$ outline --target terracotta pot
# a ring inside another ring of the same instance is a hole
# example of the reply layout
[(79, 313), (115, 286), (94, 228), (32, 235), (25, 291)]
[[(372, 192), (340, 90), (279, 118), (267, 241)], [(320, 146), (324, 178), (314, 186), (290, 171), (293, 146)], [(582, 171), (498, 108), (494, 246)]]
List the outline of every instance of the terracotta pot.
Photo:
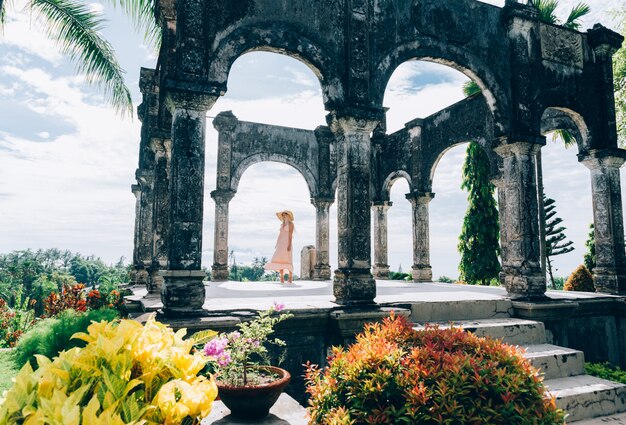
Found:
[(271, 407), (275, 404), (283, 390), (289, 384), (291, 377), (289, 372), (281, 368), (270, 366), (261, 366), (260, 369), (267, 370), (279, 376), (279, 378), (269, 384), (265, 384), (254, 386), (231, 386), (217, 382), (219, 397), (226, 407), (230, 409), (232, 415), (237, 418), (244, 419), (261, 419), (267, 416)]

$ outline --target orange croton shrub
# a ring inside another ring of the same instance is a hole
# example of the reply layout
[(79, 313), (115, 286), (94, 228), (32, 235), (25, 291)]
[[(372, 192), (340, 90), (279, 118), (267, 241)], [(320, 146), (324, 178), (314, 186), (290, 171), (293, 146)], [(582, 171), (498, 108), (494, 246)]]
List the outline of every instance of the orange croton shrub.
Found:
[(524, 424), (551, 425), (564, 423), (564, 412), (556, 407), (554, 398), (548, 395), (539, 373), (522, 356), (516, 348), (492, 339), (478, 337), (459, 328), (443, 329), (428, 327), (417, 332), (405, 318), (392, 316), (381, 323), (369, 324), (348, 349), (334, 348), (328, 365), (324, 370), (309, 364), (307, 374), (311, 424), (341, 425), (355, 424), (501, 424), (505, 425)]

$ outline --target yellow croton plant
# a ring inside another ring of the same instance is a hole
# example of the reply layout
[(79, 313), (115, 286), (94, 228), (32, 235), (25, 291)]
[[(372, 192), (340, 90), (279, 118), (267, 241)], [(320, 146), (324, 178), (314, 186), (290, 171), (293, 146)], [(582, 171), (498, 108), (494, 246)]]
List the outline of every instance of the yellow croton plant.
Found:
[(49, 425), (152, 425), (197, 424), (209, 414), (212, 403), (218, 394), (213, 378), (198, 375), (207, 361), (203, 353), (192, 353), (192, 346), (216, 335), (210, 331), (200, 333), (184, 340), (185, 330), (176, 332), (151, 318), (144, 325), (132, 320), (94, 323), (88, 327), (88, 332), (73, 335), (87, 342), (85, 348), (74, 348), (63, 352), (52, 360), (42, 356), (37, 357), (38, 368), (34, 371), (28, 362), (19, 372), (12, 387), (5, 393), (0, 410), (0, 424)]

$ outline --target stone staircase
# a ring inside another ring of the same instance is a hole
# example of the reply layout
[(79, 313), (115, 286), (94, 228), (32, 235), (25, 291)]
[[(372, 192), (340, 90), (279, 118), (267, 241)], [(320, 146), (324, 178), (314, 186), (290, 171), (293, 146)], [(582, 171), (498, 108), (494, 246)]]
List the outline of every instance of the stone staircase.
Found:
[[(580, 351), (548, 344), (544, 323), (514, 318), (505, 313), (506, 309), (484, 309), (489, 314), (489, 318), (472, 317), (468, 320), (453, 320), (454, 326), (459, 326), (480, 336), (489, 336), (495, 338), (501, 338), (504, 342), (525, 348), (525, 356), (532, 364), (543, 372), (546, 385), (551, 393), (556, 396), (557, 405), (568, 413), (567, 422), (583, 425), (608, 424), (613, 425), (626, 425), (626, 414), (619, 414), (626, 411), (626, 385), (613, 382), (586, 375), (584, 368), (584, 353)], [(411, 319), (417, 323), (416, 329), (422, 328), (427, 321), (417, 315)], [(473, 308), (470, 316), (480, 316), (480, 310)], [(441, 321), (436, 323), (443, 327), (450, 326), (450, 322)], [(491, 312), (500, 310), (495, 315)], [(446, 309), (442, 302), (441, 308)], [(459, 310), (459, 316), (464, 315)]]

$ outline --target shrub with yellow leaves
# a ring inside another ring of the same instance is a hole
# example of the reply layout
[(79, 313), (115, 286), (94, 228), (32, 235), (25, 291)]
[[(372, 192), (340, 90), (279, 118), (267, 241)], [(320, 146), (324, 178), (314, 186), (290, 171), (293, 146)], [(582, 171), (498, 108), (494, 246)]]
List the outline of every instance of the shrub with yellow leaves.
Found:
[(185, 329), (174, 333), (170, 328), (150, 318), (145, 325), (129, 320), (93, 323), (86, 332), (74, 335), (88, 344), (83, 348), (75, 348), (62, 352), (52, 360), (42, 356), (37, 356), (38, 369), (34, 370), (27, 362), (17, 375), (14, 385), (5, 393), (0, 410), (0, 425), (21, 423), (25, 424), (74, 425), (195, 425), (208, 415), (218, 391), (212, 377), (198, 376), (206, 364), (206, 357), (201, 353), (191, 353), (192, 347), (213, 337), (215, 333), (208, 330), (184, 340)]

